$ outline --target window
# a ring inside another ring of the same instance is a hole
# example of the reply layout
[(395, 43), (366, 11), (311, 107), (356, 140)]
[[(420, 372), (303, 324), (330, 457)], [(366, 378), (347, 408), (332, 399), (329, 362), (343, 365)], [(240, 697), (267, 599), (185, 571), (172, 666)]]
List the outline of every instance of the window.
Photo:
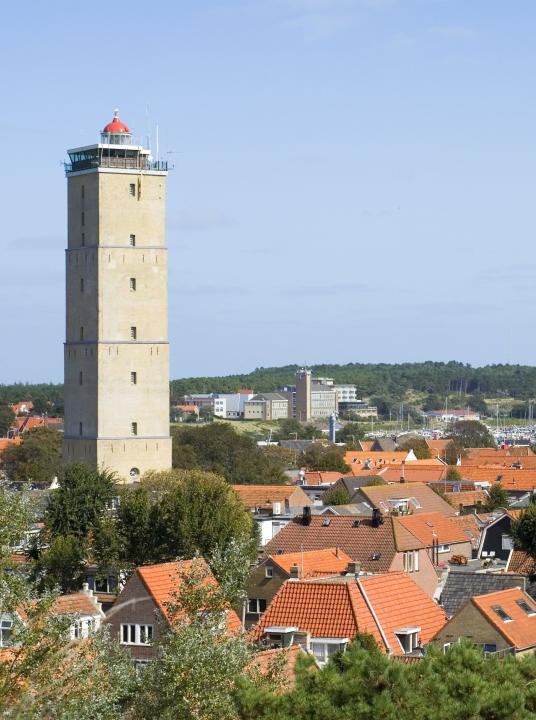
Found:
[(440, 553), (445, 553), (450, 552), (451, 548), (449, 544), (439, 544), (437, 547), (437, 552)]
[(331, 642), (327, 642), (311, 641), (311, 650), (318, 664), (322, 665), (326, 663), (333, 654), (340, 650), (344, 650), (347, 643), (335, 640)]
[(403, 568), (406, 573), (416, 572), (419, 570), (419, 551), (410, 551), (404, 552), (403, 563)]
[(79, 422), (79, 435), (82, 436), (83, 432), (83, 423), (81, 422)]
[(0, 647), (8, 647), (12, 645), (12, 621), (8, 616), (3, 616), (0, 622)]
[(129, 283), (130, 291), (136, 291), (136, 278), (130, 278)]
[(536, 610), (529, 605), (525, 600), (516, 600), (517, 604), (527, 615), (531, 616), (536, 614)]
[(497, 652), (497, 648), (496, 644), (484, 644), (483, 649), (484, 654), (493, 653)]
[(80, 371), (79, 374), (79, 385), (83, 385), (83, 371)]
[(451, 643), (450, 642), (443, 644), (443, 653), (446, 653), (449, 649), (451, 647)]
[(83, 185), (81, 185), (81, 198), (84, 199), (85, 195), (85, 186)]
[(138, 675), (144, 672), (145, 669), (149, 662), (149, 660), (143, 659), (136, 659), (132, 661), (132, 663), (135, 671)]
[(150, 645), (153, 640), (153, 625), (127, 624), (123, 624), (121, 627), (121, 644), (138, 645)]
[(81, 245), (84, 246), (85, 246), (85, 234), (83, 231), (81, 234)]
[(137, 338), (137, 330), (136, 326), (131, 326), (130, 330), (130, 334), (131, 340), (136, 340)]
[(132, 422), (131, 425), (131, 435), (132, 435), (136, 436), (138, 433), (138, 426), (137, 422)]
[(133, 234), (132, 233), (129, 237), (129, 242), (130, 246), (135, 247), (136, 243), (136, 236)]
[(513, 550), (513, 542), (512, 537), (506, 534), (502, 534), (501, 542), (501, 546), (502, 550)]
[(265, 578), (272, 578), (273, 576), (273, 566), (269, 565), (270, 566), (266, 566), (265, 571)]
[(129, 185), (129, 195), (135, 197), (136, 190), (134, 182)]
[(84, 226), (85, 224), (85, 214), (82, 210), (81, 215), (81, 225)]
[(395, 634), (405, 654), (411, 653), (417, 648), (419, 643), (418, 638), (418, 634), (421, 628), (405, 628), (400, 630), (396, 630)]
[(496, 605), (491, 608), (501, 619), (504, 622), (508, 622), (512, 621), (512, 619), (504, 609), (500, 606)]
[(80, 290), (82, 294), (84, 291), (84, 278), (80, 278)]
[(76, 621), (75, 621), (72, 627), (72, 638), (75, 639), (79, 639), (83, 637), (83, 621), (79, 620), (78, 620)]
[(82, 325), (80, 328), (80, 341), (83, 341), (84, 339), (84, 328)]
[(266, 600), (261, 598), (252, 598), (248, 600), (248, 613), (259, 614), (263, 613), (266, 609)]
[(130, 381), (132, 385), (136, 385), (137, 383), (137, 371), (136, 373), (135, 371), (130, 373)]

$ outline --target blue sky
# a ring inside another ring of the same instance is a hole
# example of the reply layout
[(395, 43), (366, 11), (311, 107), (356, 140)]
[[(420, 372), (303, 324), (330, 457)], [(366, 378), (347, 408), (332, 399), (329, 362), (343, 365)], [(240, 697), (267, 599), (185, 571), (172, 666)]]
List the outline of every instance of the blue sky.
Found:
[(294, 362), (385, 362), (457, 359), (477, 364), (500, 362), (534, 363), (536, 336), (534, 332), (536, 99), (534, 92), (536, 7), (531, 0), (188, 0), (127, 3), (121, 8), (52, 1), (4, 6), (0, 34), (3, 171), (0, 176), (2, 227), (0, 235), (0, 381), (61, 381), (63, 372), (66, 183), (61, 165), (66, 148), (91, 143), (117, 106), (123, 119), (140, 137), (159, 124), (161, 153), (175, 162), (168, 184), (168, 242), (170, 249), (170, 328), (172, 377), (225, 373)]

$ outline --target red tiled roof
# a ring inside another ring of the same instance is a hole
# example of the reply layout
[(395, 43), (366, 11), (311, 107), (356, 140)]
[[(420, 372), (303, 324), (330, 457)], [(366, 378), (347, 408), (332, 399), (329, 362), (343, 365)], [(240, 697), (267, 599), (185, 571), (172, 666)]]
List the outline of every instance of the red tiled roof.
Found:
[[(201, 559), (194, 560), (187, 560), (180, 562), (170, 562), (138, 567), (136, 571), (142, 580), (155, 603), (166, 619), (170, 621), (169, 604), (176, 602), (176, 595), (180, 588), (181, 574), (190, 572), (194, 562), (199, 563), (199, 567), (204, 571), (207, 567), (205, 561)], [(227, 616), (227, 629), (231, 632), (238, 631), (240, 627), (240, 621), (234, 610), (229, 609)], [(210, 574), (205, 582), (217, 585), (216, 579)]]
[(372, 614), (363, 597), (355, 581), (346, 582), (304, 581), (286, 581), (274, 597), (267, 610), (261, 617), (255, 631), (256, 637), (261, 637), (267, 627), (298, 627), (300, 631), (310, 633), (312, 637), (346, 638), (353, 639), (358, 632), (371, 633), (379, 645), (383, 646), (381, 636)]
[(279, 566), (283, 571), (290, 575), (292, 565), (297, 565), (300, 569), (300, 575), (301, 579), (313, 576), (332, 574), (336, 575), (345, 572), (351, 559), (343, 550), (334, 547), (326, 549), (282, 554), (270, 556), (271, 561)]
[(312, 501), (299, 486), (293, 485), (232, 485), (232, 487), (240, 499), (249, 510), (258, 507), (270, 506), (275, 502), (286, 502), (290, 503), (291, 496), (296, 494), (295, 501), (297, 506), (301, 507), (307, 505), (312, 505)]
[(397, 517), (393, 519), (403, 526), (427, 547), (431, 547), (433, 543), (434, 539), (440, 544), (450, 544), (463, 542), (467, 542), (469, 539), (463, 529), (454, 523), (450, 522), (450, 518), (438, 512), (431, 512)]
[(99, 611), (95, 605), (85, 593), (81, 592), (59, 596), (52, 605), (51, 612), (58, 615), (69, 614), (98, 615)]
[(17, 445), (21, 444), (22, 440), (19, 436), (14, 438), (0, 438), (0, 455), (8, 446), (13, 445)]
[(419, 636), (420, 644), (426, 644), (446, 622), (444, 611), (426, 595), (412, 579), (402, 572), (396, 572), (343, 581), (289, 581), (285, 582), (260, 620), (255, 632), (260, 638), (268, 627), (296, 627), (303, 632), (309, 632), (312, 638), (324, 637), (353, 639), (358, 632), (370, 633), (385, 652), (391, 651), (395, 655), (403, 655), (403, 650), (395, 635), (395, 631), (409, 627), (420, 627)]
[(311, 486), (333, 484), (343, 477), (345, 477), (343, 473), (332, 471), (307, 471), (305, 474), (305, 484)]
[(508, 564), (507, 571), (513, 573), (527, 575), (531, 576), (536, 574), (536, 562), (526, 551), (514, 550), (511, 554)]
[[(512, 646), (519, 650), (536, 646), (536, 604), (533, 599), (519, 588), (511, 588), (505, 590), (474, 597), (470, 600)], [(502, 608), (512, 620), (505, 623), (492, 608), (497, 606)], [(535, 614), (529, 615), (519, 606), (517, 601), (525, 601)]]
[(365, 486), (358, 491), (367, 498), (373, 506), (378, 508), (383, 512), (387, 512), (391, 509), (389, 505), (389, 500), (404, 499), (409, 499), (413, 498), (418, 501), (419, 507), (414, 503), (410, 503), (410, 509), (413, 514), (421, 514), (424, 512), (436, 511), (448, 516), (456, 515), (454, 508), (435, 492), (425, 484), (417, 482), (408, 482), (403, 484), (394, 484), (379, 486)]
[[(441, 481), (445, 478), (448, 468), (437, 460), (437, 464), (430, 464), (432, 460), (422, 461), (418, 461), (418, 465), (414, 462), (406, 464), (404, 468), (404, 478), (405, 482), (415, 482), (428, 483)], [(389, 464), (382, 467), (376, 473), (387, 483), (401, 483), (402, 469), (401, 465), (393, 465)]]
[(275, 663), (279, 669), (279, 662), (284, 658), (285, 665), (282, 671), (283, 677), (283, 690), (293, 689), (295, 682), (295, 667), (297, 659), (304, 652), (299, 645), (293, 645), (287, 648), (273, 648), (257, 652), (247, 667), (251, 670), (257, 670), (263, 675), (268, 675)]
[(474, 514), (463, 515), (453, 516), (449, 518), (449, 522), (453, 523), (463, 530), (466, 536), (466, 539), (470, 540), (474, 546), (476, 546), (480, 537), (481, 530)]
[[(384, 517), (384, 523), (375, 528), (370, 517), (344, 516), (334, 516), (327, 518), (323, 516), (312, 516), (310, 525), (304, 525), (301, 517), (295, 518), (286, 525), (264, 548), (264, 557), (273, 556), (283, 553), (290, 553), (340, 547), (354, 562), (360, 562), (363, 570), (367, 572), (385, 572), (389, 570), (398, 551), (423, 548), (422, 543), (410, 533), (400, 526), (400, 531), (395, 534), (392, 517)], [(353, 525), (359, 520), (357, 526)]]
[(451, 492), (447, 492), (447, 499), (456, 509), (461, 505), (464, 507), (475, 506), (479, 503), (483, 505), (487, 502), (489, 496), (485, 490), (471, 490), (473, 491)]
[(446, 623), (447, 619), (444, 611), (407, 575), (401, 572), (359, 578), (394, 654), (402, 656), (403, 652), (395, 634), (395, 630), (410, 626), (420, 627), (419, 640), (421, 645), (426, 645)]

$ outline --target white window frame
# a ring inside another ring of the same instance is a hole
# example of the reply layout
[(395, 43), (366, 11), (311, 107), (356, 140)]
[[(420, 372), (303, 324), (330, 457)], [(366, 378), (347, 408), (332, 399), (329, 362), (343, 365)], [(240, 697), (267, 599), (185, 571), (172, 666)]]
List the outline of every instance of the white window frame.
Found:
[(321, 666), (325, 665), (329, 660), (332, 655), (341, 650), (345, 650), (349, 639), (339, 639), (335, 638), (331, 639), (321, 638), (312, 638), (310, 644), (310, 651), (317, 663)]
[(269, 565), (265, 567), (265, 578), (272, 578), (273, 576), (273, 566)]
[(10, 617), (6, 616), (2, 616), (0, 620), (0, 647), (10, 647), (13, 645), (12, 638), (13, 625), (13, 621)]
[[(122, 645), (151, 646), (154, 639), (154, 626), (151, 624), (145, 624), (123, 623), (120, 629), (120, 644)], [(127, 629), (127, 638), (125, 641), (125, 629)]]
[[(416, 628), (409, 631), (395, 630), (395, 635), (405, 655), (411, 654), (419, 644), (419, 636), (420, 628)], [(409, 638), (409, 642), (406, 646), (400, 638)]]
[(419, 572), (419, 550), (411, 550), (403, 552), (403, 566), (404, 572), (408, 573)]
[(440, 553), (447, 553), (451, 551), (451, 545), (449, 544), (441, 544), (437, 545), (437, 552)]
[[(265, 612), (267, 605), (267, 601), (263, 598), (248, 598), (247, 609), (248, 607), (248, 614), (260, 615)], [(264, 600), (265, 606), (264, 610), (260, 610), (260, 602)], [(256, 610), (251, 609), (251, 603), (255, 603)]]

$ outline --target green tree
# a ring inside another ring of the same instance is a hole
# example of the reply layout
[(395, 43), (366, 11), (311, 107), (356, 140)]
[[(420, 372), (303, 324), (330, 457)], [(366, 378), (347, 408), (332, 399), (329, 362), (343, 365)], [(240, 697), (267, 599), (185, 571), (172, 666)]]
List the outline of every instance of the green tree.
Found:
[(10, 445), (2, 452), (2, 458), (6, 475), (12, 481), (50, 482), (58, 474), (61, 467), (61, 435), (56, 430), (46, 427), (40, 427), (31, 430), (24, 434), (23, 441), (20, 445)]
[(86, 558), (86, 549), (79, 539), (73, 536), (65, 536), (59, 535), (52, 539), (49, 546), (39, 553), (35, 566), (35, 577), (41, 588), (53, 590), (59, 587), (62, 593), (69, 593), (80, 589)]
[(325, 471), (336, 471), (344, 473), (350, 472), (350, 468), (346, 463), (344, 459), (344, 449), (333, 445), (324, 445), (320, 443), (315, 443), (310, 446), (301, 454), (299, 462), (310, 470)]
[(45, 524), (49, 532), (54, 536), (71, 536), (83, 541), (87, 539), (88, 533), (94, 529), (106, 510), (111, 500), (117, 493), (114, 474), (108, 471), (99, 471), (81, 463), (74, 463), (66, 466), (60, 479), (59, 488), (51, 492), (45, 514)]
[(530, 556), (536, 560), (536, 504), (530, 503), (528, 507), (522, 512), (518, 518), (512, 521), (511, 532), (515, 548), (527, 552)]
[(39, 397), (34, 397), (32, 401), (33, 405), (33, 413), (41, 416), (47, 414), (49, 414), (52, 408), (51, 402), (44, 397), (38, 396)]
[(505, 508), (509, 508), (509, 500), (507, 491), (502, 486), (500, 483), (495, 483), (490, 489), (488, 493), (488, 498), (485, 504), (484, 509), (489, 512), (490, 512), (500, 507)]
[(458, 468), (455, 466), (448, 466), (446, 478), (449, 481), (461, 481), (462, 479), (462, 475)]
[(357, 449), (359, 446), (359, 441), (364, 438), (364, 431), (361, 424), (355, 422), (347, 422), (341, 430), (337, 431), (336, 438), (338, 443), (345, 443), (348, 449)]
[(313, 424), (304, 424), (293, 418), (289, 418), (287, 419), (278, 420), (278, 426), (275, 435), (279, 440), (298, 439), (312, 439), (320, 434)]
[(424, 438), (420, 437), (413, 437), (402, 440), (398, 445), (399, 450), (410, 451), (412, 449), (418, 460), (432, 458), (432, 454)]
[(324, 494), (322, 501), (324, 505), (345, 505), (349, 503), (351, 499), (350, 494), (346, 488), (338, 484), (328, 489)]
[(488, 447), (492, 448), (496, 447), (495, 440), (485, 425), (477, 421), (467, 420), (462, 420), (454, 423), (449, 426), (447, 433), (447, 437), (451, 438), (455, 443), (465, 448), (483, 448)]
[(153, 501), (150, 491), (144, 486), (134, 488), (126, 487), (121, 491), (119, 507), (117, 513), (117, 520), (118, 532), (122, 540), (122, 555), (125, 560), (135, 565), (140, 565), (159, 561), (161, 556), (157, 538), (155, 536), (155, 526), (157, 522), (158, 505)]
[(451, 440), (446, 446), (444, 453), (444, 458), (448, 465), (452, 466), (456, 466), (459, 459), (465, 455), (464, 447), (457, 438), (456, 440)]
[(7, 436), (9, 430), (12, 426), (15, 420), (15, 415), (9, 405), (0, 404), (0, 437), (4, 437)]
[(222, 475), (231, 483), (243, 484), (252, 483), (279, 484), (285, 482), (284, 465), (265, 455), (252, 438), (238, 434), (228, 423), (213, 423), (199, 427), (183, 427), (174, 429), (172, 434), (173, 446), (173, 465), (182, 469), (201, 469)]

